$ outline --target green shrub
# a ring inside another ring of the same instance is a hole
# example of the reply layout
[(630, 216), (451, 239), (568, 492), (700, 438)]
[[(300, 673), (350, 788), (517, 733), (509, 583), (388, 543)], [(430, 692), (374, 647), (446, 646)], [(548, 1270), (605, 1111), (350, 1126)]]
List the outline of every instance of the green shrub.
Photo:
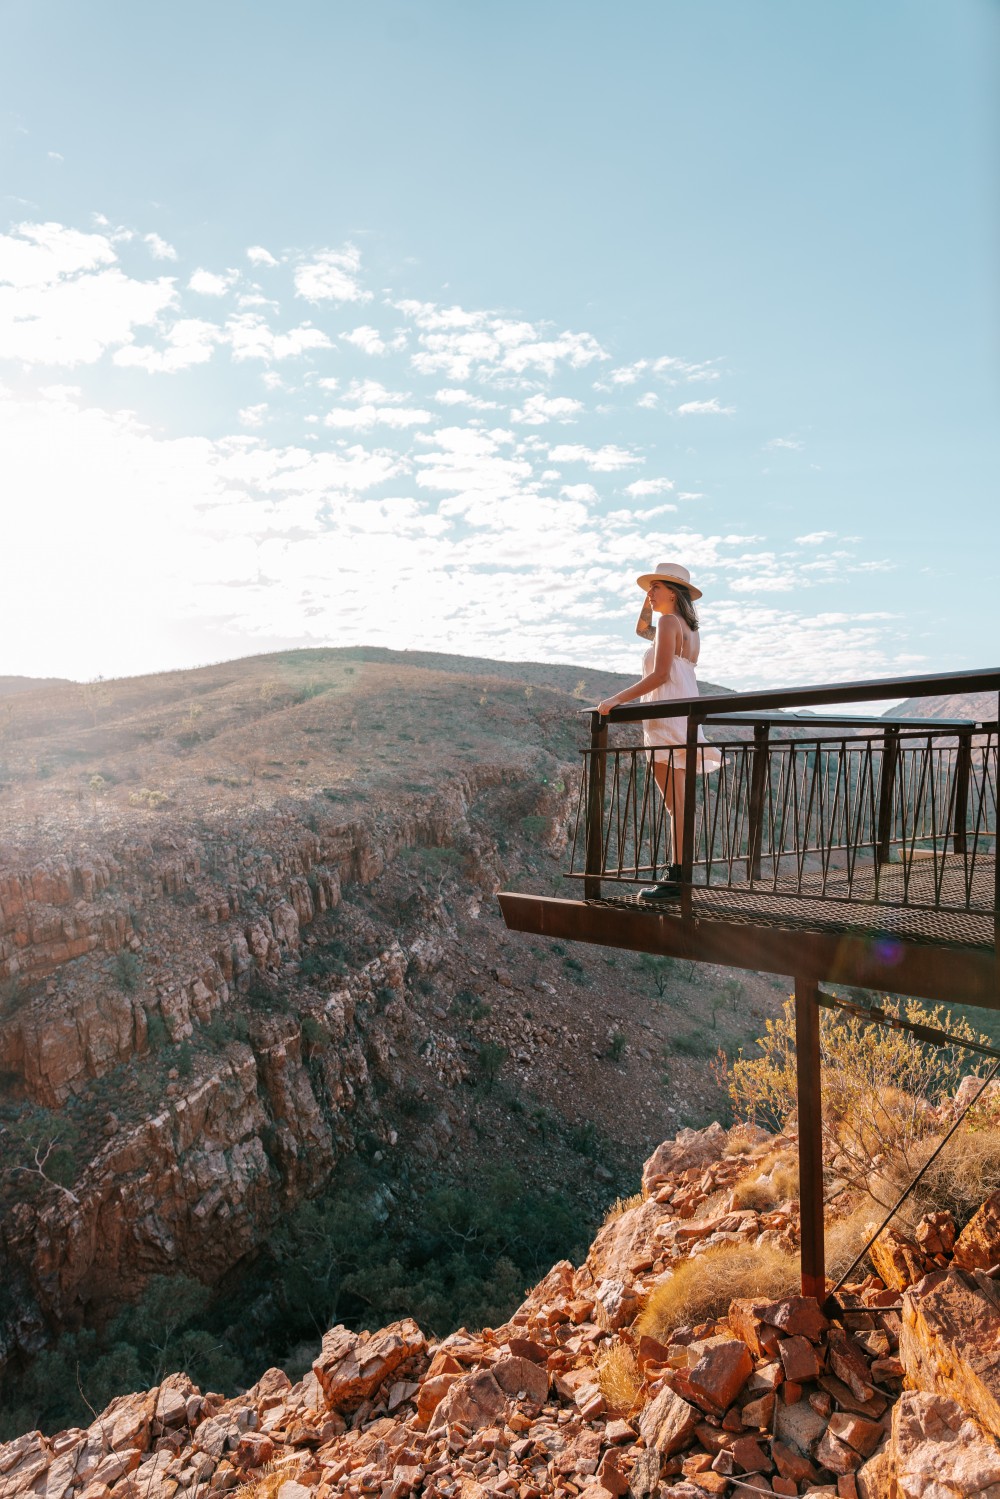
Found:
[(133, 992), (138, 986), (142, 973), (142, 964), (138, 955), (126, 948), (122, 948), (116, 953), (112, 962), (111, 970), (114, 980), (120, 989), (125, 992)]
[(507, 1057), (506, 1049), (496, 1043), (486, 1042), (479, 1046), (476, 1058), (476, 1078), (488, 1091), (492, 1089), (499, 1077)]
[(169, 1041), (169, 1034), (162, 1014), (158, 1010), (147, 1011), (147, 1038), (149, 1049), (156, 1052)]
[(610, 1040), (607, 1054), (610, 1060), (615, 1063), (619, 1062), (625, 1053), (626, 1045), (626, 1037), (624, 1033), (620, 1031), (615, 1031)]
[(304, 1015), (301, 1021), (301, 1033), (304, 1041), (313, 1046), (327, 1045), (330, 1039), (326, 1029), (316, 1018), (310, 1015)]

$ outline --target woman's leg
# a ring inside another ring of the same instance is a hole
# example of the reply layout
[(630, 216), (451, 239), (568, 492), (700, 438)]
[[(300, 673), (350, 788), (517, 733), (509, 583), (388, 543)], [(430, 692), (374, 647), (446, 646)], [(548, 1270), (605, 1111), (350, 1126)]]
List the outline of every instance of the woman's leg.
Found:
[(672, 757), (669, 751), (661, 751), (653, 757), (654, 778), (664, 800), (671, 821), (671, 863), (681, 864), (681, 849), (683, 833), (685, 780), (683, 767), (679, 765), (672, 767)]

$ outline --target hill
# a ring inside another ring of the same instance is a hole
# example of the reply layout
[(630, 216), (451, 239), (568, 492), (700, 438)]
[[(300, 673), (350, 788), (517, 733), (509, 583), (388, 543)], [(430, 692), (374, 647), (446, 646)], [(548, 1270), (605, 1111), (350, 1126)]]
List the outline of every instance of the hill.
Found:
[[(772, 981), (622, 954), (526, 944), (506, 933), (492, 896), (502, 883), (561, 893), (565, 840), (577, 806), (581, 699), (563, 687), (516, 677), (498, 663), (415, 664), (411, 654), (294, 652), (120, 682), (47, 686), (12, 700), (0, 752), (0, 1364), (8, 1367), (0, 1405), (8, 1405), (44, 1346), (106, 1327), (161, 1277), (203, 1299), (199, 1332), (224, 1353), (221, 1387), (244, 1380), (261, 1361), (289, 1361), (311, 1325), (290, 1291), (309, 1241), (371, 1211), (385, 1225), (365, 1249), (382, 1276), (421, 1281), (439, 1327), (506, 1316), (515, 1292), (551, 1260), (574, 1249), (661, 1135), (664, 1118), (692, 1126), (714, 1116), (720, 1095), (706, 1059), (750, 1040), (780, 1002)], [(473, 1263), (448, 1251), (483, 1187), (510, 1213)], [(341, 1314), (359, 1326), (370, 1311), (370, 1302), (344, 1292)]]

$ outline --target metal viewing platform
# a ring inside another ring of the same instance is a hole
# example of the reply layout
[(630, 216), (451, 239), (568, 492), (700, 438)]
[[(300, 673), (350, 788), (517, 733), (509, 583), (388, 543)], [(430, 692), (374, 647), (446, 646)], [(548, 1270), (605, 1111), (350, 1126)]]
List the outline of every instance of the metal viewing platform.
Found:
[[(938, 1001), (1000, 1008), (997, 836), (998, 711), (979, 719), (839, 716), (821, 711), (843, 705), (1000, 692), (1000, 669), (908, 677), (629, 705), (592, 717), (583, 762), (567, 875), (580, 893), (561, 898), (502, 892), (498, 901), (511, 930), (784, 975), (794, 979), (798, 1044), (803, 1285), (823, 1299), (819, 1036), (820, 983), (837, 983)], [(665, 776), (684, 789), (676, 898), (644, 901), (636, 888), (666, 880), (671, 862), (671, 823), (659, 785)], [(610, 746), (609, 729), (659, 717), (688, 719), (685, 748), (646, 750), (628, 728), (628, 742)]]

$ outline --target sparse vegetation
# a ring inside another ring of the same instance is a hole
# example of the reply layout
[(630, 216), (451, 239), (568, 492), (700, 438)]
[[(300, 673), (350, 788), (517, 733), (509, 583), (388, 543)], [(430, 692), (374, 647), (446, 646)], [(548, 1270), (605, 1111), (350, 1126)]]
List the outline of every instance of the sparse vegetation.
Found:
[[(911, 1180), (920, 1162), (922, 1143), (941, 1129), (933, 1107), (952, 1095), (964, 1073), (971, 1070), (960, 1049), (935, 1047), (906, 1033), (864, 1023), (860, 1018), (823, 1010), (820, 1026), (823, 1079), (823, 1118), (827, 1153), (839, 1178), (887, 1206), (896, 1194), (892, 1183), (898, 1172)], [(767, 1021), (757, 1057), (739, 1056), (729, 1069), (728, 1088), (733, 1107), (740, 1118), (779, 1128), (795, 1107), (796, 1085), (793, 1001), (787, 1001), (779, 1018)], [(931, 1009), (914, 1000), (902, 1002), (885, 998), (881, 1005), (888, 1013), (968, 1039), (978, 1039), (967, 1019), (949, 1017), (940, 1005)]]
[(795, 1293), (799, 1283), (800, 1272), (798, 1256), (784, 1252), (773, 1246), (753, 1246), (725, 1244), (710, 1249), (691, 1259), (683, 1260), (653, 1288), (635, 1325), (635, 1331), (668, 1343), (673, 1328), (698, 1323), (725, 1315), (732, 1299), (739, 1297), (760, 1297), (770, 1301)]
[(142, 974), (142, 965), (141, 960), (137, 954), (126, 948), (122, 948), (114, 956), (111, 966), (112, 977), (119, 988), (124, 992), (133, 992), (138, 987)]
[(604, 1347), (598, 1355), (596, 1363), (600, 1390), (610, 1411), (626, 1417), (632, 1413), (641, 1396), (642, 1382), (634, 1352), (626, 1343), (618, 1339)]

